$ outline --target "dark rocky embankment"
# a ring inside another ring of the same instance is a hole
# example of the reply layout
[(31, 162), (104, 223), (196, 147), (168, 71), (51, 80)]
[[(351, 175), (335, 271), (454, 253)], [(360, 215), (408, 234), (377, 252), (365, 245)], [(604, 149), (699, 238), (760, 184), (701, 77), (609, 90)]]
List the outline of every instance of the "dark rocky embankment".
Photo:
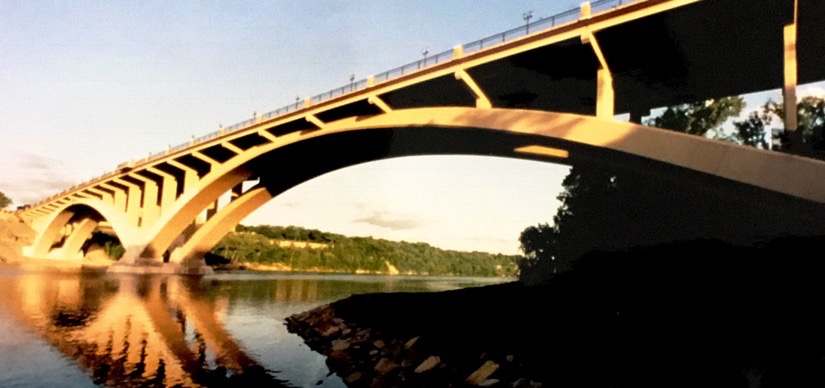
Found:
[(557, 276), (544, 286), (526, 286), (516, 283), (433, 293), (403, 293), (358, 295), (287, 318), (288, 330), (300, 335), (312, 349), (328, 356), (327, 364), (351, 386), (403, 386), (420, 387), (478, 385), (502, 386), (671, 387), (824, 387), (825, 381), (825, 264), (823, 254), (825, 237), (773, 239), (759, 247), (741, 247), (713, 240), (694, 241), (631, 249), (619, 252), (590, 252), (579, 261), (574, 270)]

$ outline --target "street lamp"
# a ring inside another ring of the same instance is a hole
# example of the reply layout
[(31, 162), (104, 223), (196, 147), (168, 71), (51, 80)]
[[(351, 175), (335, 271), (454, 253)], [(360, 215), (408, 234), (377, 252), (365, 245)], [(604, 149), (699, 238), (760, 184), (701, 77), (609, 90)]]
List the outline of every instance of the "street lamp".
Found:
[(525, 24), (526, 34), (529, 34), (529, 21), (532, 17), (532, 10), (528, 11), (523, 14), (523, 20), (525, 20)]
[(422, 52), (422, 54), (424, 58), (424, 64), (426, 67), (426, 62), (428, 54), (429, 54), (429, 50), (425, 48)]
[(352, 91), (354, 88), (354, 83), (355, 75), (353, 74), (351, 74), (349, 78), (350, 82), (350, 90)]

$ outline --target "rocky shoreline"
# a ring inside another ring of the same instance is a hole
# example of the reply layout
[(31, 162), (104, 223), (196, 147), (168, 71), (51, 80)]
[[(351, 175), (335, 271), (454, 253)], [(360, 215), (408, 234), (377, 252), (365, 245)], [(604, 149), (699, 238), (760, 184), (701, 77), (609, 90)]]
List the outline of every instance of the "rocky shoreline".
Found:
[(825, 308), (820, 301), (825, 292), (825, 265), (820, 255), (824, 237), (774, 239), (758, 247), (739, 247), (711, 239), (632, 249), (620, 252), (594, 252), (581, 259), (573, 271), (557, 276), (543, 286), (526, 286), (517, 282), (444, 292), (371, 294), (357, 295), (287, 318), (287, 329), (301, 336), (310, 348), (327, 356), (327, 366), (351, 387), (444, 387), (467, 386), (524, 387), (532, 386), (669, 387), (723, 386), (728, 387), (825, 386)]
[[(410, 386), (420, 387), (473, 385), (488, 386), (541, 387), (541, 383), (531, 379), (515, 352), (491, 344), (488, 338), (477, 338), (477, 344), (486, 343), (486, 351), (480, 347), (471, 345), (472, 338), (455, 337), (452, 341), (446, 341), (443, 330), (436, 330), (424, 322), (413, 320), (403, 323), (391, 319), (385, 322), (353, 319), (351, 315), (366, 315), (361, 309), (371, 304), (377, 310), (395, 314), (400, 312), (384, 310), (390, 304), (411, 302), (416, 304), (430, 297), (449, 299), (437, 303), (452, 305), (462, 299), (479, 297), (480, 289), (496, 292), (513, 287), (522, 287), (516, 283), (476, 288), (470, 291), (417, 294), (384, 294), (360, 295), (289, 317), (287, 321), (288, 329), (306, 339), (307, 346), (327, 356), (327, 365), (351, 387)], [(455, 323), (454, 317), (443, 316)], [(441, 311), (442, 305), (431, 312)], [(446, 327), (453, 326), (448, 322), (444, 322)]]

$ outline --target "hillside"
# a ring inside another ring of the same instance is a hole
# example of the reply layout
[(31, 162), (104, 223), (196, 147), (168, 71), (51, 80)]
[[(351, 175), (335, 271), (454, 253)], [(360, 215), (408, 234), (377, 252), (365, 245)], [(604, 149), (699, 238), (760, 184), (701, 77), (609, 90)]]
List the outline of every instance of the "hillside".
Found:
[(424, 275), (477, 276), (504, 276), (513, 277), (517, 275), (517, 264), (521, 256), (473, 252), (466, 252), (440, 249), (425, 243), (396, 242), (368, 237), (351, 237), (298, 227), (260, 226), (247, 226), (239, 225), (236, 231), (229, 234), (217, 244), (211, 253), (228, 259), (232, 264), (254, 269), (269, 269), (291, 271), (302, 271)]
[[(254, 270), (266, 270), (318, 272), (474, 276), (517, 276), (517, 263), (522, 257), (480, 252), (464, 252), (439, 249), (424, 243), (397, 242), (366, 237), (351, 237), (296, 227), (258, 226), (247, 226), (239, 225), (236, 231), (229, 234), (215, 247), (207, 258), (207, 263), (218, 268), (244, 268)], [(17, 264), (22, 263), (21, 248), (32, 243), (35, 232), (12, 213), (0, 212), (0, 263)], [(48, 260), (37, 260), (42, 264), (52, 266), (107, 265), (112, 263), (99, 246), (88, 252), (84, 260), (68, 262)], [(119, 252), (119, 246), (109, 247), (110, 251)], [(30, 259), (24, 263), (32, 264)]]
[(34, 237), (34, 232), (30, 227), (20, 220), (12, 213), (0, 211), (0, 263), (15, 263), (20, 261), (21, 255), (22, 247), (29, 244)]

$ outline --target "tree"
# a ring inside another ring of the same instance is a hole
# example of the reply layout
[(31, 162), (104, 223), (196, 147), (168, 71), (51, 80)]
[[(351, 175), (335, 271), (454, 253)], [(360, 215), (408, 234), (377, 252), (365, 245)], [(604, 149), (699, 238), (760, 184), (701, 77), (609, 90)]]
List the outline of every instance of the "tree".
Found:
[(0, 209), (4, 209), (12, 204), (12, 200), (8, 197), (2, 192), (0, 192)]
[[(780, 141), (779, 150), (785, 152), (812, 157), (823, 158), (822, 153), (825, 152), (825, 138), (823, 138), (823, 129), (825, 129), (825, 98), (816, 96), (808, 96), (801, 99), (797, 105), (797, 115), (798, 129), (795, 131), (781, 131), (778, 137)], [(785, 115), (784, 106), (780, 104), (769, 101), (766, 104), (772, 113), (784, 121)]]
[(662, 115), (648, 120), (645, 125), (697, 135), (704, 136), (710, 131), (716, 130), (729, 119), (738, 116), (745, 107), (744, 98), (735, 96), (677, 105), (666, 108)]
[[(600, 164), (580, 164), (573, 166), (563, 182), (564, 191), (557, 198), (562, 202), (553, 219), (554, 223), (527, 227), (520, 235), (521, 249), (527, 258), (520, 263), (521, 279), (529, 283), (543, 282), (557, 273), (569, 270), (581, 256), (592, 250), (612, 250), (692, 238), (723, 237), (728, 240), (742, 241), (766, 230), (767, 222), (753, 220), (751, 206), (742, 202), (739, 198), (705, 197), (687, 189), (690, 184), (676, 188), (669, 182)], [(723, 98), (669, 107), (659, 116), (647, 121), (647, 125), (703, 136), (713, 133), (717, 138), (721, 133), (720, 127), (730, 119), (739, 115), (745, 105), (741, 97)], [(740, 125), (742, 140), (757, 145), (765, 127), (758, 115), (759, 123), (747, 121)]]
[(768, 133), (768, 129), (772, 121), (774, 115), (773, 110), (775, 105), (769, 100), (760, 111), (754, 111), (750, 113), (746, 120), (742, 121), (734, 121), (733, 124), (737, 131), (736, 136), (738, 141), (745, 145), (763, 149), (772, 149), (767, 139)]

